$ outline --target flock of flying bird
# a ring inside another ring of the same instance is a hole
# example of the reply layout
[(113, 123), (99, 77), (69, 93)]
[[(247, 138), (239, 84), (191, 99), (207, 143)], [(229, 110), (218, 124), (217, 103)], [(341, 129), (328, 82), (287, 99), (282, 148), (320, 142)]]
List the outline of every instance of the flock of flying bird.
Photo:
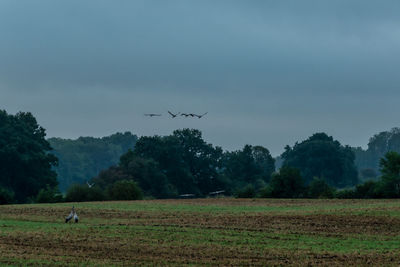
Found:
[[(179, 115), (186, 117), (196, 117), (200, 119), (201, 118), (207, 114), (208, 112), (205, 113), (200, 115), (192, 113), (181, 113), (179, 112), (175, 114), (169, 111), (168, 110), (169, 115), (173, 118), (175, 118)], [(148, 113), (143, 115), (151, 117), (159, 116), (162, 116), (162, 114)]]

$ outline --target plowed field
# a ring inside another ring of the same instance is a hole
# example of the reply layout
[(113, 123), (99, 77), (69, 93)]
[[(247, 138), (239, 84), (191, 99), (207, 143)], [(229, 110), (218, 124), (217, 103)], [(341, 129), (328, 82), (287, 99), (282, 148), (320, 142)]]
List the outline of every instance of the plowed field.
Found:
[[(49, 204), (15, 205), (0, 205), (0, 265), (65, 266), (128, 266), (139, 265), (152, 266), (157, 265), (180, 266), (190, 265), (223, 266), (288, 266), (346, 266), (353, 265), (400, 266), (400, 200), (285, 200), (271, 199), (267, 200), (219, 199), (193, 199), (191, 200), (162, 200)], [(74, 204), (80, 218), (80, 223), (64, 223), (64, 219), (68, 214)]]

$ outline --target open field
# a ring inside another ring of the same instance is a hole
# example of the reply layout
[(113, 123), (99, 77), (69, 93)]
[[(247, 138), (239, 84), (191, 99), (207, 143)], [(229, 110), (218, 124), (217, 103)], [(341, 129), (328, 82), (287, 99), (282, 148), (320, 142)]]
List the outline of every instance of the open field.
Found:
[[(195, 199), (191, 200), (165, 200), (48, 204), (16, 205), (0, 206), (0, 265), (30, 265), (69, 266), (172, 265), (178, 266), (187, 265), (293, 265), (297, 266), (318, 265), (400, 265), (400, 200), (285, 200), (271, 199), (267, 200), (213, 199)], [(64, 218), (74, 204), (81, 220), (78, 224), (70, 223), (65, 225)]]

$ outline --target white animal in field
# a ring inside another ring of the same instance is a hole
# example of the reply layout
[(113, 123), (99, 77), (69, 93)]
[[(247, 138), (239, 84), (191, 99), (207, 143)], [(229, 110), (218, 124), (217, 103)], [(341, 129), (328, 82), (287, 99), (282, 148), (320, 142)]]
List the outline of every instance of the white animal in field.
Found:
[(74, 222), (77, 223), (78, 223), (79, 219), (77, 213), (75, 213), (74, 216)]
[(66, 217), (65, 222), (66, 223), (67, 223), (73, 218), (75, 222), (76, 223), (77, 223), (79, 219), (77, 214), (74, 208), (74, 206), (73, 206), (71, 211), (69, 215)]

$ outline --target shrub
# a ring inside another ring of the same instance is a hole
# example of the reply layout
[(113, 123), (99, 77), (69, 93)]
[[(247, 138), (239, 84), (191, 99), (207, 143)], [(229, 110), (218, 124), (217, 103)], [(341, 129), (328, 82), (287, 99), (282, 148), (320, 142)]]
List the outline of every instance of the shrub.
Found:
[(68, 188), (66, 195), (66, 201), (69, 202), (80, 202), (87, 201), (89, 188), (87, 185), (74, 184)]
[(132, 180), (122, 180), (114, 183), (109, 189), (109, 195), (112, 200), (134, 200), (143, 199), (143, 194), (141, 190), (137, 184)]
[(296, 198), (303, 197), (305, 193), (305, 189), (303, 180), (298, 169), (286, 166), (283, 166), (278, 173), (274, 173), (269, 184), (270, 192), (271, 197), (282, 198)]
[(314, 177), (312, 181), (310, 183), (308, 187), (308, 197), (313, 198), (333, 198), (335, 190), (335, 189), (329, 186), (325, 180), (317, 177)]
[(381, 197), (380, 189), (380, 185), (379, 182), (371, 181), (370, 181), (365, 182), (365, 183), (357, 185), (355, 191), (355, 196), (358, 198), (377, 198)]
[(14, 192), (1, 187), (0, 188), (0, 205), (3, 204), (9, 204), (14, 203)]
[(47, 184), (46, 188), (42, 188), (39, 192), (35, 199), (35, 202), (38, 203), (52, 203), (61, 202), (63, 201), (63, 197), (59, 190), (58, 191), (57, 187), (51, 187), (48, 185)]
[(254, 198), (256, 195), (256, 191), (253, 185), (251, 184), (246, 185), (243, 189), (239, 190), (236, 191), (235, 196), (235, 197), (240, 198)]
[(71, 202), (95, 201), (99, 201), (106, 200), (106, 195), (104, 191), (100, 188), (96, 186), (90, 188), (86, 185), (75, 184), (70, 187), (67, 191), (66, 197), (66, 201)]
[(336, 191), (335, 196), (336, 198), (343, 199), (351, 199), (356, 198), (356, 194), (354, 189), (344, 189)]

